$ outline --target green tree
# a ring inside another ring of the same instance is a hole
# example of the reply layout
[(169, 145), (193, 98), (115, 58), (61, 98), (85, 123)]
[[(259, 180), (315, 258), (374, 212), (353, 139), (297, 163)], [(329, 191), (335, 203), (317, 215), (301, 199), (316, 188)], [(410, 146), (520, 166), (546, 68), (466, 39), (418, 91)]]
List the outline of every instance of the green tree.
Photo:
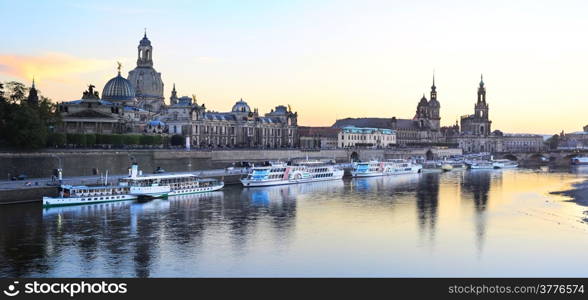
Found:
[(12, 146), (25, 149), (38, 149), (46, 146), (48, 132), (46, 124), (41, 120), (37, 111), (33, 108), (27, 105), (19, 105), (11, 119), (10, 119), (8, 124), (6, 124), (7, 134), (6, 138)]
[(12, 81), (0, 85), (0, 141), (12, 147), (31, 149), (46, 147), (48, 143), (47, 139), (50, 133), (60, 121), (60, 117), (56, 110), (56, 105), (51, 102), (47, 97), (40, 96), (39, 106), (31, 106), (25, 101), (28, 90), (24, 84)]
[(546, 140), (546, 144), (548, 145), (551, 150), (554, 150), (558, 148), (560, 141), (560, 137), (558, 134), (554, 134), (554, 135)]

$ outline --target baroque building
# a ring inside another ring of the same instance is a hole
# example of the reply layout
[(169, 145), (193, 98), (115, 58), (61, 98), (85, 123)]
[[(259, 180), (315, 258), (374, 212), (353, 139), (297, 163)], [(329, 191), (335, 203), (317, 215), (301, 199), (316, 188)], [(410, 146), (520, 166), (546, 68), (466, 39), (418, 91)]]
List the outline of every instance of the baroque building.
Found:
[(159, 113), (165, 104), (164, 101), (164, 86), (160, 73), (155, 70), (153, 66), (153, 48), (150, 41), (147, 37), (145, 32), (144, 37), (139, 41), (137, 56), (137, 67), (128, 73), (128, 79), (133, 87), (134, 93), (138, 102), (138, 107), (150, 112)]
[(477, 95), (477, 101), (474, 107), (474, 115), (461, 116), (461, 131), (462, 133), (480, 136), (486, 136), (491, 134), (491, 122), (489, 118), (489, 107), (486, 101), (486, 91), (483, 80), (483, 76), (481, 74), (481, 79), (479, 85)]
[(138, 132), (142, 131), (146, 124), (151, 118), (152, 114), (142, 109), (136, 107), (137, 102), (133, 88), (131, 84), (128, 80), (121, 76), (121, 66), (119, 62), (118, 69), (118, 74), (107, 82), (104, 86), (101, 99), (94, 85), (89, 85), (88, 90), (84, 92), (81, 99), (58, 103), (58, 111), (62, 117), (62, 123), (57, 130), (66, 133), (85, 133), (114, 134)]
[(417, 105), (416, 113), (412, 119), (401, 119), (396, 117), (386, 118), (352, 118), (340, 119), (335, 122), (332, 127), (338, 128), (342, 128), (350, 126), (360, 127), (391, 129), (395, 131), (397, 144), (404, 146), (412, 146), (427, 145), (443, 143), (444, 139), (440, 130), (440, 103), (437, 98), (437, 93), (434, 76), (430, 94), (430, 101), (423, 95)]
[(396, 133), (394, 130), (381, 128), (360, 128), (352, 126), (348, 126), (341, 129), (338, 135), (338, 144), (340, 148), (351, 147), (387, 148), (396, 145)]
[(207, 110), (204, 104), (198, 104), (195, 96), (190, 97), (184, 96), (178, 98), (174, 84), (170, 99), (170, 105), (164, 108), (159, 120), (165, 124), (167, 133), (182, 135), (190, 139), (190, 143), (193, 147), (212, 148), (233, 148), (252, 147), (275, 148), (294, 147), (298, 146), (297, 118), (298, 114), (291, 111), (290, 107), (279, 105), (264, 115), (260, 115), (257, 109), (252, 110), (248, 104), (242, 98), (235, 103), (230, 112), (219, 112)]
[(300, 148), (307, 149), (334, 149), (338, 147), (338, 136), (341, 129), (337, 128), (329, 127), (321, 127), (299, 126), (298, 129), (299, 140), (299, 144)]
[(477, 93), (477, 100), (474, 107), (474, 114), (461, 117), (461, 131), (457, 124), (451, 127), (444, 127), (442, 130), (446, 138), (447, 142), (455, 144), (465, 153), (471, 153), (488, 152), (492, 153), (499, 152), (537, 152), (545, 149), (542, 135), (524, 134), (504, 134), (499, 130), (491, 131), (491, 126), (492, 122), (489, 117), (489, 106), (486, 100), (486, 89), (482, 76)]

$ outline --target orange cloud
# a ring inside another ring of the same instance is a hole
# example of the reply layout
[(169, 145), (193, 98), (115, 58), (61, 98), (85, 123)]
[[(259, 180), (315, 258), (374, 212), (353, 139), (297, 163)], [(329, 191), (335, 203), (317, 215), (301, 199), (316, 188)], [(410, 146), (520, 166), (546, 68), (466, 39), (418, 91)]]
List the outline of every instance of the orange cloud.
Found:
[(41, 80), (69, 81), (67, 78), (73, 75), (101, 70), (112, 67), (113, 61), (105, 60), (80, 58), (61, 53), (46, 53), (38, 56), (12, 55), (0, 55), (0, 72), (9, 75), (28, 80), (34, 77)]

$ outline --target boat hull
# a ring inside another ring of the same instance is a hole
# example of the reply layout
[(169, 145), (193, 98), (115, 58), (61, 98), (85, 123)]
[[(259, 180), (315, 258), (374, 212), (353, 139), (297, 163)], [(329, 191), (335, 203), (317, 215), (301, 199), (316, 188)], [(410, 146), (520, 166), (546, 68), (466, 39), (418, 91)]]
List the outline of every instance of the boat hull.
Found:
[(224, 187), (224, 183), (221, 183), (221, 184), (209, 187), (201, 187), (185, 189), (178, 190), (174, 190), (168, 193), (168, 196), (174, 196), (181, 195), (194, 194), (210, 192), (216, 191), (221, 189)]
[(136, 200), (138, 198), (136, 195), (124, 194), (122, 195), (106, 195), (100, 196), (78, 197), (69, 197), (65, 198), (55, 197), (43, 197), (42, 201), (44, 207), (63, 206), (88, 204), (101, 203), (121, 201)]
[(242, 183), (244, 187), (257, 187), (270, 186), (281, 185), (296, 184), (314, 182), (327, 181), (334, 180), (338, 180), (342, 179), (344, 172), (340, 171), (341, 172), (335, 172), (332, 177), (316, 178), (303, 178), (299, 179), (279, 180), (264, 181), (260, 181), (245, 179), (241, 179), (241, 183)]

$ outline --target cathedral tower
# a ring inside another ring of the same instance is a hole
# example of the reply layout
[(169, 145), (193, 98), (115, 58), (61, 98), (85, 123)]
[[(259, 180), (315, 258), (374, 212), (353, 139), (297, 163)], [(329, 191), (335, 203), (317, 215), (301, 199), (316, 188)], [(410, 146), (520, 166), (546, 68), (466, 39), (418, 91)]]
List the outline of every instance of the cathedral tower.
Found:
[(491, 125), (492, 121), (489, 118), (488, 111), (489, 113), (489, 107), (486, 101), (486, 91), (482, 75), (481, 80), (479, 84), (477, 95), (477, 100), (474, 109), (474, 115), (465, 116), (461, 118), (461, 129), (462, 133), (479, 136), (486, 136), (491, 134)]
[(432, 128), (438, 130), (440, 129), (440, 104), (438, 100), (437, 99), (437, 93), (435, 83), (435, 78), (433, 74), (433, 82), (431, 88), (430, 96), (430, 100), (428, 104), (429, 108), (429, 117), (431, 121)]
[(488, 120), (488, 105), (486, 102), (486, 91), (484, 85), (483, 79), (483, 75), (481, 75), (481, 80), (479, 84), (478, 91), (478, 95), (477, 102), (475, 105), (475, 114), (478, 118), (486, 120)]

